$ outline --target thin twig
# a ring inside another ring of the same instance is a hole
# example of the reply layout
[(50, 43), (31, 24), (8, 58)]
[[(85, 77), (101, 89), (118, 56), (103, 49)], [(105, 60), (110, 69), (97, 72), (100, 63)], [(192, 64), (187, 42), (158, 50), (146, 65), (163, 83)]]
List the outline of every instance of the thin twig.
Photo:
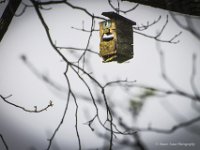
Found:
[(36, 105), (35, 107), (34, 105), (34, 109), (33, 110), (27, 109), (24, 107), (20, 106), (8, 101), (7, 99), (11, 97), (13, 95), (8, 95), (10, 96), (5, 97), (1, 95), (0, 94), (1, 99), (8, 104), (9, 104), (26, 112), (35, 113), (40, 113), (44, 111), (47, 111), (48, 108), (53, 106), (53, 104), (51, 100), (48, 105), (44, 108), (38, 110)]
[(199, 40), (200, 40), (200, 35), (198, 31), (196, 30), (195, 29), (194, 24), (193, 26), (192, 20), (189, 20), (191, 19), (187, 16), (184, 17), (186, 22), (186, 25), (184, 25), (177, 19), (175, 14), (171, 12), (169, 12), (172, 18), (177, 25), (183, 29), (189, 32), (195, 37)]
[(92, 17), (92, 19), (91, 23), (92, 21), (91, 26), (91, 30), (90, 28), (91, 31), (89, 35), (86, 47), (84, 51), (80, 57), (79, 57), (78, 62), (78, 64), (83, 57), (83, 70), (84, 68), (85, 60), (85, 56), (90, 43), (90, 42), (92, 35), (93, 32), (92, 31), (94, 27), (95, 22), (94, 21), (94, 17)]
[[(161, 18), (160, 16), (157, 20), (156, 20), (150, 24), (148, 26), (148, 22), (147, 25), (145, 25), (137, 27), (134, 27), (132, 28), (136, 30), (132, 31), (137, 34), (141, 35), (145, 37), (153, 39), (160, 42), (167, 43), (176, 44), (180, 42), (179, 40), (176, 41), (174, 40), (182, 34), (182, 32), (180, 32), (176, 34), (169, 39), (166, 40), (159, 37), (163, 34), (163, 33), (168, 23), (168, 17), (167, 15), (166, 20), (164, 24), (160, 30), (158, 31), (156, 35), (152, 35), (146, 34), (140, 31), (143, 31), (147, 29), (157, 23)], [(78, 30), (83, 32), (87, 32), (100, 31), (97, 29), (91, 29), (93, 30), (86, 29), (82, 27), (83, 28), (72, 27), (72, 29)]]
[(57, 46), (58, 49), (62, 50), (66, 50), (79, 51), (85, 51), (86, 49), (86, 51), (96, 55), (99, 55), (99, 53), (90, 49), (81, 48), (69, 47), (65, 47)]
[(141, 32), (135, 31), (133, 32), (141, 35), (142, 35), (146, 37), (151, 38), (157, 41), (162, 42), (176, 44), (180, 42), (179, 40), (175, 41), (174, 40), (183, 33), (181, 32), (180, 32), (174, 35), (171, 39), (167, 40), (161, 39), (160, 37), (165, 29), (168, 23), (168, 14), (166, 17), (166, 20), (164, 24), (161, 29), (157, 32), (157, 34), (153, 36), (154, 35), (149, 35)]
[(54, 0), (45, 2), (34, 1), (32, 0), (30, 1), (34, 2), (34, 4), (38, 6), (42, 5), (46, 5), (61, 4), (65, 4), (70, 7), (74, 9), (77, 9), (85, 13), (91, 17), (93, 17), (97, 19), (106, 20), (106, 19), (102, 17), (96, 16), (91, 13), (86, 9), (78, 6), (76, 6), (70, 3), (66, 0), (56, 0), (58, 1)]
[(149, 24), (149, 20), (146, 24), (146, 25), (143, 24), (140, 26), (133, 27), (133, 29), (140, 31), (143, 31), (154, 25), (160, 21), (162, 17), (161, 18), (161, 14), (157, 19), (150, 23)]
[[(64, 121), (66, 114), (66, 113), (68, 109), (70, 98), (71, 93), (70, 92), (70, 88), (68, 88), (68, 94), (65, 107), (62, 117), (58, 125), (54, 131), (50, 139), (48, 139), (49, 143), (47, 149), (48, 150), (50, 149), (53, 141), (56, 135)], [(68, 71), (68, 66), (67, 64), (66, 69), (64, 73), (64, 75), (66, 75)]]
[(134, 10), (140, 5), (138, 4), (137, 4), (131, 8), (127, 10), (121, 10), (119, 6), (120, 5), (118, 0), (117, 2), (118, 4), (118, 6), (116, 9), (115, 7), (112, 3), (111, 0), (108, 0), (108, 4), (110, 5), (112, 9), (118, 13), (120, 13), (120, 12), (125, 14)]
[(120, 124), (122, 126), (127, 129), (127, 133), (128, 132), (132, 133), (130, 132), (137, 130), (139, 132), (153, 132), (157, 133), (170, 134), (181, 128), (183, 128), (191, 125), (195, 123), (200, 121), (200, 116), (197, 117), (192, 119), (178, 124), (174, 126), (169, 129), (161, 129), (150, 127), (150, 126), (146, 128), (133, 127), (129, 127), (121, 121)]

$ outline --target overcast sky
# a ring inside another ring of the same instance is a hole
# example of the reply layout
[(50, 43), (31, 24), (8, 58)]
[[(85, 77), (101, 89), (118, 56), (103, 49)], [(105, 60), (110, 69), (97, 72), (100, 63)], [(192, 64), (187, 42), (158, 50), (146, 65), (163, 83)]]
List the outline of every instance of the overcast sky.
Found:
[[(63, 73), (65, 69), (65, 64), (50, 45), (46, 35), (44, 29), (33, 8), (28, 8), (22, 16), (14, 18), (0, 45), (0, 92), (3, 96), (14, 95), (8, 100), (19, 105), (32, 109), (36, 104), (38, 108), (43, 108), (52, 100), (55, 105), (47, 111), (39, 114), (31, 114), (22, 111), (0, 100), (0, 131), (4, 136), (11, 150), (16, 149), (25, 150), (33, 146), (37, 149), (45, 149), (48, 143), (47, 140), (52, 134), (59, 122), (62, 116), (66, 102), (66, 93), (57, 91), (36, 77), (24, 63), (20, 58), (21, 55), (26, 55), (28, 59), (39, 71), (60, 84), (67, 89), (66, 82)], [(90, 72), (103, 84), (109, 81), (121, 79), (126, 79), (141, 84), (169, 89), (171, 88), (163, 80), (161, 76), (160, 63), (159, 55), (156, 46), (156, 42), (152, 39), (136, 34), (134, 34), (134, 58), (127, 62), (120, 64), (113, 62), (104, 64), (99, 56), (91, 54), (86, 54), (86, 58), (90, 63), (90, 67), (85, 67)], [(169, 16), (169, 22), (161, 38), (165, 39), (169, 39), (182, 30), (183, 34), (176, 39), (181, 41), (177, 44), (159, 43), (165, 54), (166, 66), (166, 71), (170, 78), (182, 89), (193, 93), (190, 84), (190, 79), (192, 68), (192, 54), (197, 53), (197, 66), (200, 64), (200, 58), (199, 40), (186, 31), (178, 27)], [(52, 37), (57, 46), (64, 46), (86, 48), (89, 33), (78, 31), (71, 28), (72, 27), (82, 28), (83, 21), (85, 29), (90, 29), (91, 23), (91, 18), (79, 10), (74, 10), (67, 6), (63, 5), (52, 6), (50, 11), (42, 11), (45, 19), (49, 26)], [(177, 112), (186, 119), (193, 118), (199, 114), (190, 107), (191, 101), (183, 97), (173, 96), (161, 99), (153, 98), (146, 103), (135, 124), (146, 128), (150, 123), (154, 127), (167, 129), (178, 123), (176, 119), (169, 114), (168, 110), (168, 106), (172, 105)], [(94, 113), (94, 106), (78, 98), (79, 108), (79, 124), (80, 136), (82, 140), (83, 148), (98, 148), (103, 144), (103, 140), (95, 136), (88, 126), (83, 124), (91, 119)], [(71, 100), (64, 124), (56, 136), (54, 146), (59, 145), (60, 149), (78, 149), (78, 144), (74, 126), (75, 122), (75, 103)], [(141, 133), (144, 142), (150, 148), (155, 148), (155, 142), (192, 142), (196, 143), (196, 148), (200, 148), (198, 136), (184, 129), (180, 129), (172, 135), (166, 135), (150, 133)], [(160, 22), (145, 33), (153, 35), (160, 29), (165, 22), (167, 11), (141, 6), (124, 16), (134, 21), (139, 25), (144, 24), (148, 21), (156, 20), (161, 14), (162, 18)], [(132, 91), (131, 95), (127, 94), (124, 90), (111, 88), (108, 92), (111, 101), (115, 102), (121, 112), (121, 108), (127, 110), (130, 98), (131, 99), (141, 91)], [(87, 8), (88, 11), (100, 16), (102, 12), (112, 10), (105, 0), (91, 0), (82, 2), (78, 1), (68, 1), (75, 5)], [(78, 78), (70, 71), (69, 76), (73, 90), (80, 94), (88, 95), (87, 90)], [(99, 33), (94, 31), (90, 43), (89, 48), (96, 52), (99, 52)], [(133, 125), (133, 121), (128, 111), (122, 111), (122, 115), (129, 125)], [(198, 66), (197, 68), (197, 75), (195, 79), (195, 84), (200, 92), (200, 71)], [(73, 53), (62, 50), (68, 59), (75, 60), (76, 58)], [(124, 2), (121, 5), (122, 9), (131, 8), (135, 4)], [(196, 27), (199, 26), (200, 21), (196, 18), (192, 18)], [(95, 28), (98, 29), (99, 20), (95, 20)], [(175, 147), (182, 150), (186, 147)], [(4, 148), (0, 141), (0, 149)], [(0, 14), (2, 14), (3, 9), (0, 9)], [(104, 115), (104, 109), (100, 109)], [(94, 87), (91, 91), (95, 91)], [(183, 20), (181, 16), (178, 17)]]

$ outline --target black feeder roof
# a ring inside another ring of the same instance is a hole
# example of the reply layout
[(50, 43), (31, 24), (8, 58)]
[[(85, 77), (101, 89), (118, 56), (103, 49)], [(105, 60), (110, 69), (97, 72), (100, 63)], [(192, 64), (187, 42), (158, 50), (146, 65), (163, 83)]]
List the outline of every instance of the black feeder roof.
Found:
[(114, 12), (103, 12), (102, 15), (107, 17), (111, 19), (120, 20), (122, 20), (132, 25), (136, 25), (136, 22), (135, 22), (124, 17)]

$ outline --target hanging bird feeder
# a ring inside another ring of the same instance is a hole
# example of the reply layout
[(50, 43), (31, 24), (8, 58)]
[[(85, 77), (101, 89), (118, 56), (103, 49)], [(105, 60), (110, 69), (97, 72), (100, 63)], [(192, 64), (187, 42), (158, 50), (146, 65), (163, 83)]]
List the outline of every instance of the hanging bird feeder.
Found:
[(110, 19), (102, 22), (100, 22), (100, 55), (103, 59), (103, 62), (107, 62), (116, 61), (119, 63), (121, 63), (130, 59), (133, 58), (133, 30), (132, 26), (137, 24), (135, 22), (128, 19), (114, 12), (104, 12), (101, 14), (109, 18)]

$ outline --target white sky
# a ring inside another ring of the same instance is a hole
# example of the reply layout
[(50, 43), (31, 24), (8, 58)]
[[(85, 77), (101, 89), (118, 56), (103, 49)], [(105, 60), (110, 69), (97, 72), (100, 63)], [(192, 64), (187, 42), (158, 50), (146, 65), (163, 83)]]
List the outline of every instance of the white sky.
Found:
[[(52, 79), (64, 86), (66, 83), (63, 73), (65, 69), (65, 65), (51, 47), (44, 30), (33, 8), (29, 8), (22, 17), (15, 17), (10, 26), (0, 45), (0, 94), (6, 96), (10, 94), (14, 95), (8, 99), (17, 104), (31, 109), (36, 105), (40, 108), (45, 107), (51, 99), (55, 105), (46, 112), (38, 114), (32, 114), (24, 112), (5, 103), (0, 100), (0, 131), (5, 137), (11, 149), (26, 149), (34, 146), (39, 149), (45, 149), (47, 145), (47, 138), (49, 138), (62, 116), (66, 102), (64, 97), (66, 94), (57, 92), (39, 79), (24, 65), (20, 58), (21, 54), (25, 54), (29, 60), (38, 70), (47, 75)], [(114, 63), (103, 64), (100, 57), (93, 55), (86, 55), (86, 59), (90, 61), (93, 74), (102, 84), (112, 80), (125, 79), (152, 86), (166, 88), (170, 88), (161, 78), (159, 55), (156, 49), (156, 45), (154, 40), (135, 34), (134, 35), (134, 58), (127, 63), (120, 64)], [(91, 19), (81, 11), (75, 10), (63, 5), (55, 6), (49, 11), (42, 11), (46, 21), (49, 26), (51, 35), (58, 46), (63, 46), (78, 47), (85, 48), (89, 34), (79, 31), (71, 29), (72, 26), (81, 28), (83, 20), (86, 29), (90, 29)], [(192, 92), (190, 85), (190, 78), (192, 62), (191, 60), (193, 52), (197, 54), (197, 64), (200, 63), (200, 56), (199, 41), (189, 33), (183, 30), (183, 34), (176, 39), (182, 41), (177, 44), (160, 43), (166, 55), (166, 69), (169, 76), (181, 89)], [(174, 106), (177, 111), (188, 119), (197, 115), (195, 111), (190, 108), (190, 100), (179, 97), (171, 96), (168, 98), (162, 98), (161, 100), (154, 98), (146, 103), (138, 119), (137, 124), (144, 127), (151, 123), (153, 127), (168, 128), (177, 123), (175, 119), (170, 115), (160, 102), (168, 100), (170, 104)], [(84, 148), (96, 148), (103, 143), (84, 123), (88, 121), (93, 115), (94, 106), (79, 100), (78, 101), (80, 106), (79, 115), (79, 126), (82, 142)], [(60, 148), (77, 148), (77, 140), (74, 126), (75, 122), (74, 112), (75, 108), (74, 102), (71, 100), (66, 118), (63, 126), (56, 137), (56, 141)], [(135, 21), (139, 25), (148, 21), (152, 21), (162, 15), (162, 19), (159, 24), (146, 32), (149, 34), (155, 34), (157, 30), (161, 28), (165, 21), (165, 17), (168, 12), (155, 9), (149, 7), (139, 6), (136, 10), (126, 15), (126, 17)], [(154, 147), (156, 141), (169, 141), (169, 138), (175, 141), (191, 142), (191, 140), (198, 141), (199, 137), (183, 130), (179, 130), (173, 136), (145, 133), (141, 135), (150, 148)], [(74, 5), (80, 6), (95, 14), (100, 16), (103, 11), (111, 11), (110, 6), (105, 1), (90, 1), (84, 2), (76, 1), (72, 1)], [(129, 99), (138, 94), (133, 92), (131, 96), (119, 88), (108, 90), (112, 100), (121, 108), (126, 108)], [(161, 38), (170, 38), (175, 34), (182, 30), (169, 17), (169, 23)], [(70, 73), (69, 77), (72, 84), (72, 88), (78, 93), (86, 94), (87, 91), (74, 74)], [(94, 31), (89, 47), (93, 50), (99, 52), (99, 33)], [(200, 91), (200, 71), (197, 66), (196, 85)], [(133, 123), (130, 115), (122, 111), (123, 118), (129, 123)], [(124, 1), (121, 6), (125, 8), (131, 8), (132, 4)], [(69, 59), (75, 59), (70, 53), (64, 52)], [(86, 109), (89, 114), (90, 118), (84, 116)], [(98, 28), (98, 20), (96, 20), (95, 28)], [(198, 27), (200, 22), (194, 19)], [(188, 134), (183, 138), (182, 134)], [(0, 149), (2, 149), (2, 144), (0, 144)]]

